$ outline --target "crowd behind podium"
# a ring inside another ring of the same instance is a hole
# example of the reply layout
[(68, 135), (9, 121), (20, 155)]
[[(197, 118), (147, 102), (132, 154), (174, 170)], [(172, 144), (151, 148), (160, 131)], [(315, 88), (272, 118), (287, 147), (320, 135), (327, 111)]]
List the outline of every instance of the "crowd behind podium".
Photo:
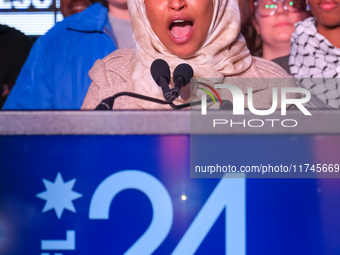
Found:
[[(86, 0), (82, 1), (64, 0), (61, 4), (61, 11), (65, 18), (32, 45), (31, 41), (21, 32), (3, 25), (0, 26), (1, 75), (0, 79), (1, 105), (4, 110), (66, 110), (87, 109), (94, 109), (99, 100), (113, 92), (117, 92), (116, 76), (110, 76), (108, 68), (117, 69), (131, 64), (137, 68), (135, 73), (125, 76), (127, 80), (123, 89), (157, 97), (160, 89), (146, 78), (144, 65), (149, 64), (151, 58), (159, 57), (167, 59), (170, 63), (170, 70), (174, 69), (175, 63), (188, 62), (199, 69), (202, 62), (212, 66), (202, 74), (194, 69), (201, 78), (209, 74), (215, 77), (218, 73), (223, 75), (223, 79), (236, 76), (248, 78), (257, 77), (251, 67), (267, 71), (261, 74), (268, 78), (268, 73), (274, 72), (280, 75), (272, 77), (287, 78), (290, 74), (297, 79), (320, 79), (324, 82), (299, 83), (312, 92), (313, 98), (308, 107), (322, 109), (340, 109), (340, 89), (337, 81), (340, 71), (340, 5), (337, 1), (297, 0), (241, 0), (234, 4), (235, 0), (227, 2), (223, 0), (205, 0), (206, 5), (213, 6), (211, 17), (211, 24), (218, 24), (214, 28), (207, 26), (207, 35), (195, 51), (183, 54), (166, 42), (156, 25), (158, 21), (150, 17), (149, 2), (154, 4), (155, 0), (145, 0), (145, 9), (139, 0), (131, 0), (128, 8), (127, 0), (109, 0), (108, 2), (92, 3)], [(163, 9), (166, 2), (178, 13), (188, 6), (185, 0), (163, 0), (157, 3)], [(151, 108), (126, 101), (122, 104), (122, 108)], [(221, 57), (225, 66), (217, 70), (215, 61)], [(242, 47), (244, 39), (251, 54), (259, 58), (246, 56), (248, 51)], [(178, 33), (183, 33), (188, 25), (184, 24)], [(112, 60), (123, 55), (124, 62)], [(120, 71), (119, 75), (125, 74), (129, 67)], [(142, 83), (146, 85), (139, 87), (133, 86), (138, 82)], [(231, 61), (233, 71), (227, 71)], [(99, 88), (96, 81), (106, 85)], [(120, 50), (112, 55), (115, 50), (127, 48), (131, 50)], [(182, 6), (177, 11), (173, 7), (178, 5)], [(336, 82), (327, 82), (326, 79), (334, 79)], [(208, 59), (201, 57), (211, 54)], [(232, 37), (233, 33), (236, 28), (236, 36)], [(93, 67), (96, 61), (104, 58)], [(217, 12), (221, 17), (215, 18)], [(14, 40), (16, 44), (7, 43)], [(264, 60), (274, 61), (270, 64)], [(134, 13), (129, 17), (129, 11)], [(220, 45), (224, 40), (226, 45)]]

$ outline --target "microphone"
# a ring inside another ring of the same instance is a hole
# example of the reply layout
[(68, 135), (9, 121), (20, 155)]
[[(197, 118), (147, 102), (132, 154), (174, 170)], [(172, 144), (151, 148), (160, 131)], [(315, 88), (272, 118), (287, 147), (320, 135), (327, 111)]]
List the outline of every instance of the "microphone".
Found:
[(181, 64), (176, 67), (174, 71), (174, 79), (175, 87), (172, 89), (169, 88), (170, 78), (170, 70), (169, 65), (165, 61), (161, 59), (156, 59), (152, 64), (150, 69), (152, 77), (157, 85), (161, 87), (165, 101), (157, 98), (154, 98), (143, 95), (130, 92), (121, 92), (116, 94), (101, 101), (101, 103), (94, 110), (112, 110), (114, 103), (115, 99), (122, 96), (127, 96), (144, 100), (165, 105), (170, 105), (173, 109), (178, 110), (188, 107), (191, 105), (198, 105), (201, 101), (197, 101), (192, 103), (187, 103), (180, 105), (175, 105), (172, 103), (180, 94), (181, 88), (188, 84), (193, 76), (193, 70), (191, 66), (187, 64)]
[(175, 86), (173, 90), (176, 96), (176, 98), (179, 97), (181, 88), (187, 85), (190, 81), (190, 80), (193, 76), (193, 70), (191, 66), (185, 63), (182, 63), (175, 68), (173, 75), (173, 79)]
[(156, 84), (162, 88), (163, 95), (165, 99), (167, 102), (171, 102), (177, 98), (173, 95), (173, 94), (171, 89), (169, 88), (170, 78), (170, 69), (168, 63), (161, 59), (156, 59), (151, 65), (150, 69), (152, 77), (156, 83)]

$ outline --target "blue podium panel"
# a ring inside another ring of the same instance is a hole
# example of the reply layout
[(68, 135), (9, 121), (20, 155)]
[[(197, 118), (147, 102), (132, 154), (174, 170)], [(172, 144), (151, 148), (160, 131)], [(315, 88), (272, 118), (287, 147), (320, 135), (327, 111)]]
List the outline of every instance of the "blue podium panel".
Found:
[[(190, 178), (190, 139), (188, 135), (65, 135), (33, 136), (0, 136), (0, 254), (8, 255), (17, 254), (79, 254), (83, 255), (104, 254), (224, 254), (233, 255), (340, 254), (340, 207), (339, 192), (340, 182), (336, 179), (261, 179), (227, 178), (218, 179)], [(230, 144), (243, 144), (243, 150), (227, 149), (230, 159), (243, 160), (239, 153), (250, 154), (252, 159), (265, 155), (269, 158), (276, 154), (272, 149), (273, 144), (283, 143), (295, 145), (294, 154), (310, 162), (315, 159), (314, 136), (268, 135), (257, 136), (239, 135), (230, 138)], [(283, 150), (282, 161), (290, 161), (288, 157)], [(251, 145), (258, 141), (257, 151)]]

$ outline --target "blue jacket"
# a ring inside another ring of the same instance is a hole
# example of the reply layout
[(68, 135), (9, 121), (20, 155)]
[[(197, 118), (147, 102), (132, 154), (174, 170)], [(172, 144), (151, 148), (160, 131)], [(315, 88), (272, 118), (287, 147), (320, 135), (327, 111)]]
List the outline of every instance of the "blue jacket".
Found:
[(92, 5), (82, 12), (65, 18), (62, 22), (58, 23), (48, 32), (37, 40), (33, 47), (3, 108), (4, 109), (79, 109), (81, 106), (91, 82), (88, 73), (96, 60), (103, 58), (110, 53), (117, 49), (111, 26), (108, 20), (108, 9), (97, 3)]

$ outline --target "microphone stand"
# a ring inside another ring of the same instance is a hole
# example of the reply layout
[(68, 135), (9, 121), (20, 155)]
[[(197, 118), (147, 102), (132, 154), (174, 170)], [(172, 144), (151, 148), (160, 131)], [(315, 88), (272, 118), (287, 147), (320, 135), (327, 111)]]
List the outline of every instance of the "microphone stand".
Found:
[[(202, 102), (198, 101), (186, 103), (179, 105), (174, 105), (172, 101), (168, 101), (150, 97), (143, 95), (131, 92), (121, 92), (116, 94), (111, 97), (105, 99), (94, 109), (97, 110), (112, 110), (115, 99), (116, 99), (121, 96), (127, 96), (157, 103), (165, 105), (167, 104), (171, 106), (174, 110), (180, 110), (191, 106), (198, 105)], [(212, 101), (212, 99), (208, 99), (208, 102)]]

